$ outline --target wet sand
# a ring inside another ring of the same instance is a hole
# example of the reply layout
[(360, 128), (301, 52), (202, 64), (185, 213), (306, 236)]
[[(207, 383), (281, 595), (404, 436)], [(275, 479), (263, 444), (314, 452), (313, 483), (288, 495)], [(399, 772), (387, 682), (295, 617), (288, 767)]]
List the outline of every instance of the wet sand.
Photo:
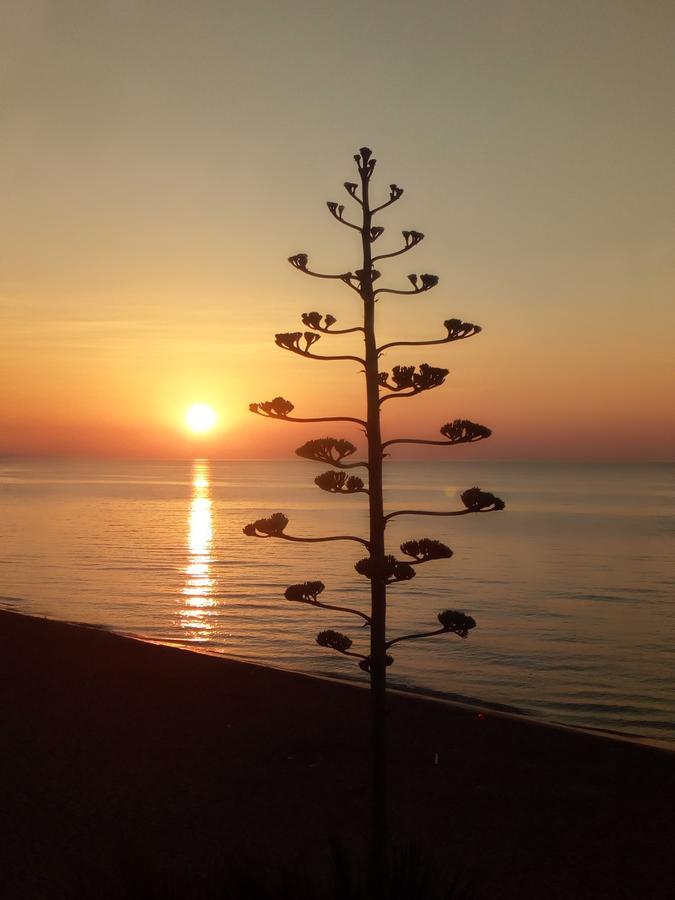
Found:
[[(133, 883), (171, 886), (171, 897), (203, 897), (231, 865), (319, 864), (334, 839), (357, 855), (365, 847), (368, 819), (368, 693), (359, 687), (136, 641), (100, 630), (0, 612), (0, 806), (2, 895), (11, 898), (93, 897), (114, 898), (147, 895)], [(549, 726), (527, 719), (394, 693), (389, 702), (391, 809), (392, 836), (398, 844), (421, 846), (471, 885), (473, 896), (495, 898), (664, 898), (673, 896), (675, 873), (675, 756), (673, 752)]]

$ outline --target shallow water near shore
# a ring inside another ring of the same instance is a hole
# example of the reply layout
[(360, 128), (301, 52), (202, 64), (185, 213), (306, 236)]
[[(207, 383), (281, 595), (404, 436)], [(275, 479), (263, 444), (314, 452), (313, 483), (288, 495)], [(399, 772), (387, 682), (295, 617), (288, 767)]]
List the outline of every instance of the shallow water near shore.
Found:
[[(456, 519), (403, 517), (391, 521), (387, 536), (390, 550), (409, 538), (433, 537), (453, 547), (454, 558), (418, 566), (416, 577), (389, 590), (390, 636), (434, 628), (437, 612), (447, 607), (468, 611), (479, 623), (466, 642), (449, 635), (397, 645), (389, 678), (394, 686), (514, 707), (548, 720), (675, 741), (675, 625), (673, 539), (675, 532), (675, 465), (669, 463), (605, 464), (408, 461), (387, 463), (387, 508), (459, 509), (459, 492), (476, 484), (506, 499), (507, 511)], [(99, 625), (159, 641), (288, 668), (365, 680), (352, 661), (315, 645), (316, 632), (329, 627), (348, 633), (358, 651), (367, 644), (367, 633), (351, 615), (308, 608), (283, 599), (288, 583), (320, 579), (326, 584), (325, 601), (367, 609), (367, 583), (354, 572), (353, 563), (364, 554), (356, 543), (298, 544), (244, 537), (242, 525), (275, 511), (286, 512), (289, 535), (367, 534), (365, 498), (328, 496), (312, 483), (322, 467), (296, 460), (262, 461), (97, 462), (0, 460), (0, 606), (19, 612)]]

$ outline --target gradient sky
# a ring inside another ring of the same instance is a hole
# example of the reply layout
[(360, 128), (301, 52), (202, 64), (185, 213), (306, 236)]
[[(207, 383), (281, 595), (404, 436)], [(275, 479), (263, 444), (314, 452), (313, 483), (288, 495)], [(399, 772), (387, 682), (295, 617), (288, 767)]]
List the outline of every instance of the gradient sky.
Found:
[[(281, 394), (295, 403), (298, 415), (362, 414), (361, 379), (352, 363), (311, 363), (274, 347), (273, 332), (298, 330), (303, 310), (334, 313), (343, 328), (357, 323), (360, 301), (347, 287), (303, 277), (285, 262), (289, 254), (306, 250), (317, 268), (335, 272), (357, 267), (357, 236), (330, 219), (324, 201), (345, 198), (342, 181), (355, 179), (351, 154), (369, 145), (378, 157), (375, 192), (396, 181), (407, 193), (380, 220), (392, 250), (403, 227), (426, 232), (424, 244), (385, 272), (395, 287), (408, 271), (438, 273), (441, 285), (422, 298), (391, 298), (378, 304), (382, 337), (443, 336), (442, 321), (454, 315), (483, 325), (485, 333), (461, 344), (388, 355), (386, 363), (427, 361), (452, 370), (445, 386), (414, 400), (386, 404), (387, 436), (434, 436), (442, 423), (460, 416), (492, 426), (492, 440), (453, 454), (481, 458), (665, 459), (675, 457), (675, 253), (675, 5), (653, 0), (390, 2), (265, 2), (5, 0), (0, 7), (0, 115), (2, 138), (0, 252), (0, 453), (254, 457), (282, 456), (319, 431), (257, 420), (246, 405)], [(210, 439), (190, 438), (182, 426), (184, 409), (197, 400), (213, 404), (223, 420)], [(325, 337), (315, 352), (356, 352), (359, 340)]]

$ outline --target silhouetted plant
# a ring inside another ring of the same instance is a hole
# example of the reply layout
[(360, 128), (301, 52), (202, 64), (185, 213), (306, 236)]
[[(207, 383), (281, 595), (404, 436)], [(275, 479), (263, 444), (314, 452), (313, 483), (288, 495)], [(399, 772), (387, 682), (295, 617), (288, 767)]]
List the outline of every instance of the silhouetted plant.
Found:
[[(361, 478), (330, 470), (316, 477), (314, 482), (324, 491), (337, 494), (367, 493), (369, 506), (369, 536), (339, 535), (312, 538), (286, 535), (287, 518), (279, 513), (246, 526), (243, 532), (249, 536), (307, 542), (346, 540), (362, 544), (369, 554), (355, 564), (356, 572), (370, 581), (370, 612), (320, 602), (325, 587), (322, 581), (308, 581), (287, 587), (286, 600), (323, 608), (344, 611), (359, 616), (370, 629), (369, 653), (356, 652), (351, 637), (331, 629), (321, 631), (315, 640), (321, 646), (358, 659), (359, 668), (370, 674), (372, 795), (371, 896), (380, 900), (386, 896), (387, 812), (385, 766), (385, 718), (386, 668), (395, 662), (388, 649), (399, 642), (449, 633), (465, 640), (477, 622), (462, 610), (444, 610), (438, 614), (439, 628), (388, 639), (386, 630), (387, 588), (416, 576), (415, 565), (452, 557), (452, 550), (437, 540), (426, 538), (405, 541), (399, 548), (409, 561), (398, 560), (385, 550), (385, 527), (392, 518), (404, 515), (459, 516), (505, 509), (503, 500), (475, 486), (460, 494), (463, 508), (449, 511), (397, 510), (384, 515), (382, 471), (386, 448), (399, 444), (451, 446), (488, 439), (491, 429), (466, 419), (456, 419), (439, 428), (443, 439), (399, 438), (382, 441), (380, 422), (381, 404), (390, 399), (414, 396), (442, 385), (450, 371), (423, 362), (416, 366), (394, 365), (390, 371), (379, 371), (379, 357), (397, 346), (427, 346), (463, 340), (481, 332), (481, 327), (456, 317), (445, 320), (446, 337), (424, 341), (396, 341), (377, 346), (375, 328), (375, 304), (385, 294), (418, 295), (437, 287), (438, 275), (409, 274), (410, 288), (373, 287), (381, 275), (374, 263), (407, 253), (424, 239), (424, 234), (415, 230), (402, 231), (403, 247), (374, 256), (371, 247), (384, 234), (384, 228), (373, 224), (373, 216), (399, 200), (404, 189), (391, 183), (388, 200), (373, 208), (370, 199), (370, 182), (376, 163), (369, 148), (362, 148), (355, 157), (360, 183), (345, 182), (343, 187), (360, 208), (360, 225), (345, 218), (345, 206), (331, 200), (326, 205), (335, 220), (359, 233), (362, 259), (355, 270), (328, 275), (311, 270), (307, 253), (298, 253), (288, 258), (292, 266), (309, 276), (340, 281), (358, 293), (363, 303), (363, 325), (335, 330), (336, 317), (312, 311), (302, 315), (302, 323), (311, 331), (276, 334), (275, 339), (280, 348), (312, 359), (354, 361), (362, 366), (365, 377), (366, 418), (335, 416), (312, 418), (292, 418), (293, 404), (281, 397), (250, 405), (251, 412), (264, 417), (294, 422), (348, 422), (361, 426), (367, 438), (367, 459), (351, 461), (358, 448), (348, 440), (330, 437), (308, 441), (295, 452), (305, 459), (326, 463), (339, 470), (363, 467), (368, 473), (367, 487)], [(365, 356), (315, 354), (311, 349), (323, 335), (357, 333), (363, 336)]]

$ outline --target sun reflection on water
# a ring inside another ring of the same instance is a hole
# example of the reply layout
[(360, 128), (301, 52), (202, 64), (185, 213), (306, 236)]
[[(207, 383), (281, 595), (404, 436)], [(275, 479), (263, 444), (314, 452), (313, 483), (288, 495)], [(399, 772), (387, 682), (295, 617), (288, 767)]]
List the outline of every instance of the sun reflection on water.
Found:
[(218, 604), (214, 596), (215, 581), (211, 573), (213, 533), (212, 501), (210, 495), (209, 465), (207, 460), (195, 460), (192, 481), (193, 492), (187, 524), (188, 561), (184, 569), (185, 585), (182, 589), (183, 605), (180, 611), (181, 625), (188, 632), (190, 642), (207, 642), (214, 627), (210, 619), (213, 615), (212, 608)]

